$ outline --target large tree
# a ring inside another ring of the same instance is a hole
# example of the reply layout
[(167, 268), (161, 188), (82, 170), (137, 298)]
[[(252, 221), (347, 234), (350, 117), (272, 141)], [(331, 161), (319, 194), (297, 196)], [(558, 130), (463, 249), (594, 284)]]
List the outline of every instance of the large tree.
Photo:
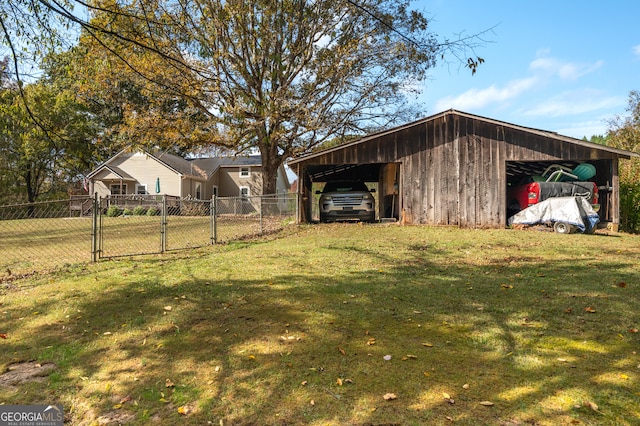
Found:
[[(355, 133), (361, 133), (407, 120), (410, 109), (406, 96), (416, 91), (425, 78), (427, 70), (438, 61), (453, 55), (474, 71), (482, 59), (466, 56), (479, 38), (440, 40), (428, 30), (428, 21), (424, 14), (411, 9), (409, 0), (258, 0), (250, 2), (242, 0), (123, 0), (94, 0), (89, 3), (90, 21), (81, 23), (87, 36), (94, 38), (95, 44), (123, 62), (149, 94), (158, 91), (179, 96), (191, 107), (206, 115), (212, 143), (223, 145), (240, 152), (258, 149), (262, 157), (264, 176), (263, 193), (275, 193), (276, 171), (286, 158), (308, 151), (327, 139)], [(132, 51), (136, 54), (149, 54), (165, 65), (150, 70), (128, 60)], [(52, 4), (34, 0), (7, 0), (28, 9), (39, 9)], [(77, 15), (67, 14), (57, 2), (52, 9), (59, 15), (78, 22)], [(158, 69), (169, 71), (158, 74)]]
[[(617, 116), (609, 121), (609, 132), (607, 136), (607, 143), (612, 146), (634, 152), (640, 152), (640, 91), (634, 90), (629, 93), (628, 103), (626, 110), (627, 114), (622, 116)], [(640, 183), (640, 161), (636, 158), (623, 162), (621, 169), (621, 179), (628, 182)]]
[[(632, 158), (628, 160), (621, 160), (620, 169), (620, 205), (621, 225), (626, 231), (640, 232), (640, 158)], [(635, 90), (630, 92), (626, 110), (628, 115), (614, 117), (609, 123), (609, 132), (607, 136), (607, 143), (612, 146), (634, 152), (640, 153), (640, 91)]]
[[(66, 191), (70, 182), (80, 179), (80, 173), (92, 165), (94, 153), (91, 147), (97, 131), (82, 105), (77, 102), (74, 94), (68, 91), (60, 91), (44, 81), (23, 86), (21, 94), (15, 85), (0, 90), (0, 174), (2, 181), (0, 196), (4, 201), (20, 201), (35, 202), (46, 193), (55, 194)], [(29, 112), (26, 107), (25, 98), (29, 106)]]

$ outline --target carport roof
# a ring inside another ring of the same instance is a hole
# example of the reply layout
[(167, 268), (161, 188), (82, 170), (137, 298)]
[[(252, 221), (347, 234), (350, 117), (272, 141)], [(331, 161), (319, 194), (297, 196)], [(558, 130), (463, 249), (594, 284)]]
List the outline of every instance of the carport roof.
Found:
[(349, 147), (365, 143), (376, 138), (397, 132), (448, 115), (456, 115), (482, 121), (489, 123), (507, 127), (574, 144), (586, 147), (616, 154), (623, 158), (640, 157), (640, 154), (595, 143), (582, 140), (567, 136), (561, 135), (556, 132), (532, 128), (472, 114), (452, 109), (442, 112), (416, 121), (368, 135), (354, 141), (323, 150), (298, 157), (293, 159), (288, 162), (289, 166), (299, 163), (304, 162), (317, 157)]

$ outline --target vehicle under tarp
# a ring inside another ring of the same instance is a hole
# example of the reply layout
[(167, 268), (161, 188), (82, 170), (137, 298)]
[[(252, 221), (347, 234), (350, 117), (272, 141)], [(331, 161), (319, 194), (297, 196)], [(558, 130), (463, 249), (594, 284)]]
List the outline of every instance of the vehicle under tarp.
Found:
[(519, 224), (530, 226), (540, 224), (555, 226), (556, 223), (570, 225), (581, 232), (588, 233), (592, 233), (595, 229), (600, 220), (598, 214), (592, 207), (589, 201), (582, 197), (557, 197), (547, 199), (522, 210), (509, 218), (508, 225), (515, 225)]

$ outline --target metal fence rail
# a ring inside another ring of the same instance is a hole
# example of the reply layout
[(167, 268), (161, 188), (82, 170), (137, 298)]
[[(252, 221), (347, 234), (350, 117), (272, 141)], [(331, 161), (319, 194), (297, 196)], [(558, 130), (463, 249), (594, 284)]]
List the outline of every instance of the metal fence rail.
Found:
[(103, 258), (161, 253), (168, 251), (199, 247), (249, 238), (279, 230), (287, 223), (295, 221), (298, 205), (295, 193), (255, 197), (228, 197), (209, 200), (181, 199), (167, 196), (139, 195), (110, 196), (105, 198), (76, 196), (66, 200), (5, 206), (0, 206), (0, 280), (11, 274), (42, 270), (79, 262), (96, 261)]

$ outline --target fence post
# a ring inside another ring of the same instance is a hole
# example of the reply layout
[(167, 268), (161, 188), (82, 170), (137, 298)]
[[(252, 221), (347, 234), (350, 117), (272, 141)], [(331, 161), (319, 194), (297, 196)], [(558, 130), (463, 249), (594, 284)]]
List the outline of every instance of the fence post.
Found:
[(99, 208), (98, 197), (97, 191), (94, 195), (92, 213), (92, 228), (91, 257), (93, 263), (97, 262), (98, 258), (98, 212)]
[(217, 243), (217, 199), (215, 194), (212, 195), (210, 212), (211, 210), (210, 226), (211, 244), (214, 245)]
[(259, 211), (260, 209), (259, 218), (260, 219), (259, 226), (259, 232), (262, 236), (263, 232), (263, 201), (265, 196), (263, 195), (259, 197)]
[(161, 225), (161, 231), (160, 229), (161, 236), (161, 253), (165, 253), (166, 249), (166, 245), (167, 217), (167, 208), (166, 195), (162, 195), (162, 202)]

